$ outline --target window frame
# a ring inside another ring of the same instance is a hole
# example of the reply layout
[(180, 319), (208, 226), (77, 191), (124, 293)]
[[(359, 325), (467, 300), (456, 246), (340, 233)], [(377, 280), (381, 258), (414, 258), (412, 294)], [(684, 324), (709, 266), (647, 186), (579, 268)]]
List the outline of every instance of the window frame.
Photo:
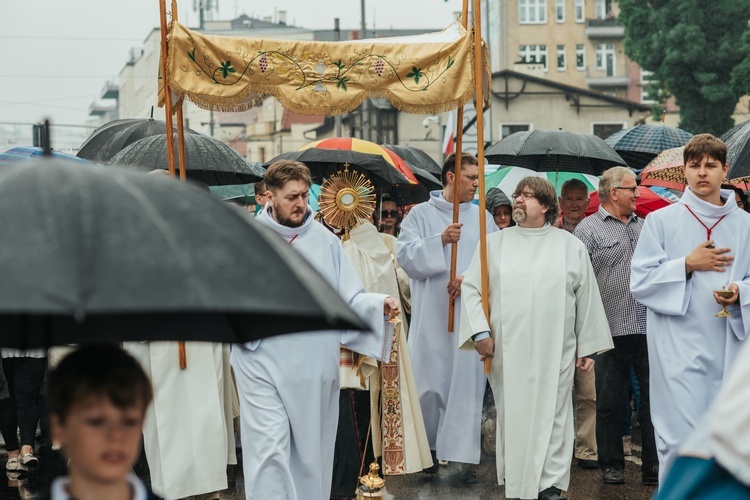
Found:
[[(555, 0), (555, 22), (561, 24), (566, 22), (566, 0)], [(561, 12), (561, 16), (559, 15)]]
[[(608, 77), (615, 76), (616, 71), (617, 51), (614, 43), (603, 43), (595, 45), (595, 66), (597, 70), (607, 72), (607, 62), (606, 64), (607, 54), (611, 53), (612, 57), (612, 74), (607, 74)], [(611, 51), (606, 47), (611, 45)]]
[[(574, 0), (574, 17), (576, 23), (584, 23), (586, 14), (585, 11), (585, 0)], [(579, 15), (580, 12), (580, 17)]]
[[(542, 24), (547, 24), (548, 20), (547, 7), (547, 0), (518, 0), (518, 20), (519, 24), (529, 25)], [(529, 20), (529, 14), (533, 12), (535, 14), (543, 14), (544, 19)]]
[[(544, 72), (547, 72), (549, 69), (548, 61), (549, 63), (549, 50), (547, 44), (526, 44), (522, 45), (519, 45), (519, 56), (522, 56), (524, 64), (542, 64), (544, 68)], [(526, 58), (524, 52), (534, 56), (534, 62), (529, 62)], [(536, 55), (544, 55), (544, 62), (540, 62), (536, 60)], [(536, 47), (532, 54), (531, 50), (525, 51), (527, 50), (522, 51), (522, 47)], [(543, 53), (541, 47), (544, 47)]]
[(628, 125), (626, 121), (620, 121), (614, 120), (616, 121), (597, 121), (591, 122), (590, 129), (590, 133), (595, 136), (595, 126), (600, 125), (606, 126), (615, 125), (620, 125), (622, 130), (627, 129)]
[[(567, 56), (565, 46), (564, 44), (557, 44), (556, 49), (556, 67), (559, 72), (565, 72), (567, 69)], [(562, 54), (562, 67), (560, 64), (560, 57)]]
[[(533, 131), (534, 129), (533, 123), (529, 122), (501, 122), (497, 124), (499, 128), (498, 135), (502, 139), (508, 136), (503, 136), (503, 128), (507, 126), (508, 127), (516, 127), (525, 126), (527, 131)], [(519, 132), (524, 130), (517, 130), (511, 133)]]
[[(576, 44), (576, 71), (586, 71), (586, 55), (585, 44)], [(582, 57), (580, 66), (578, 63), (578, 58), (579, 52)]]

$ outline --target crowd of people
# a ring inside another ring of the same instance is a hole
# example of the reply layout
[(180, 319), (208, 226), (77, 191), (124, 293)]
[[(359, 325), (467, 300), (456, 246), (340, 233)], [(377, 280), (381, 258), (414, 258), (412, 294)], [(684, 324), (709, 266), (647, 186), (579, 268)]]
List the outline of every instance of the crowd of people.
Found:
[[(313, 178), (304, 163), (282, 160), (272, 164), (255, 188), (256, 222), (279, 235), (323, 276), (369, 327), (369, 331), (300, 332), (237, 345), (168, 342), (126, 343), (123, 350), (97, 345), (74, 351), (60, 362), (43, 351), (2, 351), (1, 429), (8, 455), (5, 470), (16, 478), (46, 459), (34, 442), (39, 425), (44, 449), (63, 447), (68, 475), (54, 480), (51, 498), (152, 498), (154, 494), (128, 472), (138, 456), (141, 433), (153, 491), (162, 497), (215, 499), (227, 486), (226, 467), (241, 458), (247, 499), (354, 499), (364, 467), (376, 460), (384, 475), (433, 474), (445, 465), (463, 485), (475, 485), (482, 452), (482, 409), (488, 385), (493, 393), (497, 485), (503, 485), (506, 498), (559, 500), (569, 488), (572, 464), (601, 471), (601, 482), (616, 485), (625, 483), (625, 458), (630, 452), (630, 395), (636, 394), (642, 446), (641, 482), (645, 485), (670, 485), (670, 473), (694, 434), (714, 428), (705, 422), (749, 331), (744, 319), (750, 308), (750, 253), (740, 251), (750, 235), (745, 193), (721, 188), (727, 171), (725, 144), (707, 134), (695, 136), (684, 148), (686, 190), (680, 201), (642, 218), (635, 213), (639, 192), (635, 173), (626, 167), (614, 167), (602, 174), (597, 191), (602, 205), (588, 217), (589, 193), (585, 183), (569, 179), (558, 194), (551, 182), (534, 176), (521, 179), (510, 198), (499, 189), (488, 190), (486, 226), (480, 231), (479, 207), (473, 203), (480, 182), (476, 156), (448, 156), (441, 173), (442, 189), (431, 192), (429, 200), (406, 210), (387, 194), (380, 197), (374, 214), (342, 232), (317, 217), (307, 202)], [(712, 448), (719, 468), (743, 476), (742, 458), (726, 444)], [(486, 232), (488, 292), (483, 289), (479, 239)], [(179, 349), (187, 349), (190, 364), (182, 369), (177, 362)], [(457, 253), (455, 278), (450, 275), (453, 248)], [(459, 199), (458, 222), (452, 222), (455, 199)], [(732, 316), (715, 317), (722, 305)], [(738, 405), (729, 395), (723, 409)], [(454, 302), (453, 324), (447, 310)]]

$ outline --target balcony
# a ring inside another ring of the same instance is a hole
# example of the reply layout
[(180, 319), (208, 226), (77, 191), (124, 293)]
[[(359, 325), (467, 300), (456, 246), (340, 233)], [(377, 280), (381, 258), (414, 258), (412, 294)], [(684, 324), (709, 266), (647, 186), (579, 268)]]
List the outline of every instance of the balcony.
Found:
[(89, 110), (89, 116), (104, 116), (108, 114), (108, 113), (112, 113), (117, 111), (117, 107), (113, 105), (111, 106), (106, 106), (95, 102), (90, 105)]
[(100, 98), (103, 99), (117, 99), (119, 96), (119, 86), (115, 83), (107, 81), (104, 86), (101, 93)]
[(607, 76), (605, 77), (588, 77), (586, 80), (586, 84), (590, 87), (596, 89), (628, 88), (631, 79), (627, 76)]
[(600, 19), (587, 19), (586, 21), (585, 34), (589, 39), (596, 40), (606, 39), (613, 40), (623, 39), (625, 34), (625, 27), (618, 23), (617, 19), (613, 17)]

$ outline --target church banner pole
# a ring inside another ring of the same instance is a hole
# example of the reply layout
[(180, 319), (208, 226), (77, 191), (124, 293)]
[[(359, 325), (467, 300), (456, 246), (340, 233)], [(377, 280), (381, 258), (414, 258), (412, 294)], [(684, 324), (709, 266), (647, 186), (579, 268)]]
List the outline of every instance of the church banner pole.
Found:
[(174, 159), (174, 145), (172, 131), (172, 109), (171, 94), (168, 83), (168, 70), (167, 59), (168, 55), (167, 46), (167, 25), (166, 0), (159, 0), (160, 14), (160, 24), (162, 67), (161, 68), (164, 92), (165, 117), (166, 127), (166, 139), (168, 166), (169, 174), (175, 176)]
[[(475, 83), (476, 88), (475, 99), (475, 107), (477, 115), (477, 155), (479, 167), (479, 192), (480, 260), (482, 308), (487, 319), (489, 322), (489, 312), (487, 254), (486, 229), (486, 222), (487, 214), (486, 210), (485, 179), (484, 136), (484, 124), (483, 119), (484, 103), (483, 80), (484, 72), (481, 30), (481, 19), (480, 0), (473, 0), (474, 17)], [(491, 358), (484, 358), (484, 372), (490, 374)]]
[[(454, 168), (454, 180), (453, 207), (452, 220), (453, 224), (458, 223), (459, 217), (460, 194), (458, 187), (461, 175), (463, 126), (464, 110), (462, 106), (457, 109), (456, 130), (456, 142)], [(451, 250), (450, 283), (456, 278), (458, 243), (451, 243)], [(455, 312), (455, 298), (449, 298), (448, 325), (448, 332), (454, 332)], [(468, 4), (469, 0), (463, 0), (463, 4), (461, 16), (461, 22), (464, 28), (467, 28), (468, 8)]]

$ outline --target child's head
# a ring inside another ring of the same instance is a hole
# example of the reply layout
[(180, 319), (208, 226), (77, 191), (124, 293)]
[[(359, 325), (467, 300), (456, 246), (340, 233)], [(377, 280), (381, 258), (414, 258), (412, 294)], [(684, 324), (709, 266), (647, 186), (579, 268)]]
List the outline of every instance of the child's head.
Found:
[(685, 175), (692, 192), (701, 198), (708, 198), (718, 193), (722, 182), (725, 178), (728, 170), (728, 165), (726, 164), (727, 148), (723, 141), (710, 134), (699, 134), (690, 139), (686, 145), (683, 153), (685, 169)]
[(123, 350), (113, 345), (87, 345), (65, 357), (54, 371), (50, 374), (49, 391), (53, 437), (63, 447), (70, 462), (70, 474), (85, 476), (89, 481), (108, 482), (123, 480), (138, 457), (142, 425), (146, 409), (153, 398), (153, 391), (149, 379), (137, 361)]

